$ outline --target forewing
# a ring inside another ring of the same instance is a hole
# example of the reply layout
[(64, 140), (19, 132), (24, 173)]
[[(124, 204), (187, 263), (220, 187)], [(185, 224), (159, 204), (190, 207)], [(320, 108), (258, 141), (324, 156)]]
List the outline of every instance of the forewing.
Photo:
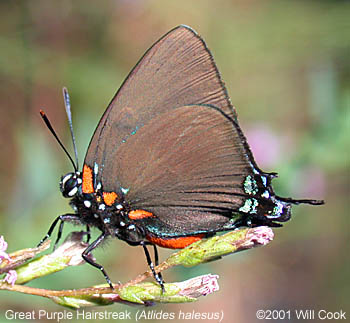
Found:
[(203, 40), (189, 27), (179, 26), (171, 31), (154, 44), (145, 54), (131, 72), (111, 102), (100, 121), (91, 140), (85, 160), (85, 164), (92, 166), (96, 162), (99, 166), (98, 180), (102, 180), (105, 188), (111, 190), (115, 189), (114, 161), (110, 159), (110, 154), (115, 155), (115, 151), (138, 129), (160, 114), (168, 112), (181, 106), (192, 104), (210, 104), (219, 108), (227, 115), (233, 119), (236, 117), (226, 91), (212, 57)]

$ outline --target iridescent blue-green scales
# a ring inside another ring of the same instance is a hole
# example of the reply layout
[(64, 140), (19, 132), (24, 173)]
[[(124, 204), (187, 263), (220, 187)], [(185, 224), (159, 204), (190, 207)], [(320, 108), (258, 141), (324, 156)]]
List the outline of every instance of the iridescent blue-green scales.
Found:
[[(243, 183), (243, 188), (245, 193), (252, 196), (257, 196), (259, 189), (258, 184), (252, 175), (247, 175)], [(239, 211), (244, 213), (251, 214), (257, 214), (257, 208), (259, 205), (257, 198), (253, 197), (245, 199), (244, 205), (239, 208)], [(271, 213), (267, 217), (274, 217), (278, 216), (282, 213), (283, 209), (283, 204), (277, 200), (275, 200), (275, 205)], [(266, 189), (261, 195), (262, 198), (269, 199), (270, 195), (269, 191)], [(266, 188), (267, 184), (266, 177), (260, 175), (260, 177), (265, 188)]]

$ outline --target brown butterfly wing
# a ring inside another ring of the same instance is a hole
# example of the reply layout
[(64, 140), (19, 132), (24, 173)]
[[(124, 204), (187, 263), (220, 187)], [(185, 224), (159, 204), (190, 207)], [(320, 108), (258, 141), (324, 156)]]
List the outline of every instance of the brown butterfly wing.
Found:
[(157, 230), (157, 234), (176, 236), (218, 230), (230, 221), (233, 212), (238, 210), (244, 203), (246, 196), (243, 190), (243, 183), (246, 176), (252, 173), (252, 167), (234, 121), (216, 107), (203, 105), (194, 105), (181, 107), (163, 113), (142, 126), (119, 147), (112, 156), (114, 163), (113, 171), (121, 186), (129, 191), (124, 197), (133, 209), (142, 209), (153, 213), (156, 217), (143, 220), (145, 227), (151, 231), (152, 227)]
[(103, 180), (104, 188), (110, 190), (115, 189), (114, 172), (114, 162), (109, 156), (114, 155), (119, 146), (135, 131), (158, 115), (184, 105), (195, 104), (210, 104), (219, 108), (231, 118), (235, 119), (235, 113), (212, 57), (203, 40), (191, 28), (184, 26), (179, 26), (168, 33), (155, 43), (144, 55), (131, 72), (111, 102), (100, 121), (91, 140), (85, 160), (85, 164), (93, 166), (95, 162), (100, 166), (98, 180)]

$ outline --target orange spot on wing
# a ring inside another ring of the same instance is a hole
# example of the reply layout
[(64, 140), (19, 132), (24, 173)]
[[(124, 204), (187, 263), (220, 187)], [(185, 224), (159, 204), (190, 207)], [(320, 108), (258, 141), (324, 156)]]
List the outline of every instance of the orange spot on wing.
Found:
[(109, 206), (113, 205), (113, 204), (117, 198), (119, 196), (114, 192), (103, 192), (103, 197), (105, 204), (107, 204)]
[(153, 216), (153, 213), (143, 210), (133, 210), (128, 213), (129, 218), (135, 220), (143, 219), (144, 218)]
[(92, 170), (89, 166), (85, 165), (84, 165), (83, 169), (82, 184), (82, 189), (83, 193), (92, 193), (94, 192), (93, 181), (93, 175)]
[(186, 237), (172, 238), (169, 239), (147, 236), (147, 239), (152, 243), (165, 248), (176, 249), (182, 249), (195, 242), (201, 240), (204, 236), (204, 234), (198, 234), (198, 235)]

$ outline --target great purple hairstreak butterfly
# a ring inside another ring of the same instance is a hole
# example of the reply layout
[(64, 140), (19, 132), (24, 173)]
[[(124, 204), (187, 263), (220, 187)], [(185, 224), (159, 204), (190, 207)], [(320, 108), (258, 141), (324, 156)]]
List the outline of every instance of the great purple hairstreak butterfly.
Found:
[(55, 226), (60, 222), (56, 245), (61, 237), (64, 222), (69, 221), (86, 225), (90, 241), (90, 227), (97, 227), (101, 232), (100, 236), (87, 247), (81, 256), (90, 264), (100, 269), (111, 287), (113, 286), (104, 268), (90, 257), (91, 252), (108, 237), (116, 237), (130, 244), (143, 246), (148, 263), (158, 283), (164, 288), (162, 277), (155, 272), (147, 246), (154, 245), (155, 263), (159, 262), (156, 246), (168, 248), (183, 248), (196, 241), (223, 231), (232, 230), (242, 226), (254, 227), (263, 225), (277, 227), (291, 218), (291, 205), (302, 203), (317, 205), (324, 202), (319, 200), (283, 198), (276, 195), (270, 183), (277, 173), (264, 173), (257, 165), (243, 133), (238, 123), (236, 112), (232, 105), (211, 54), (202, 38), (189, 27), (181, 25), (173, 29), (156, 42), (144, 55), (130, 73), (112, 100), (99, 122), (90, 142), (81, 173), (78, 164), (77, 153), (72, 126), (68, 92), (64, 90), (65, 103), (75, 151), (75, 163), (59, 140), (45, 114), (41, 111), (42, 117), (72, 162), (74, 170), (61, 178), (60, 187), (63, 196), (69, 199), (75, 212), (58, 216), (42, 241), (50, 237)]

